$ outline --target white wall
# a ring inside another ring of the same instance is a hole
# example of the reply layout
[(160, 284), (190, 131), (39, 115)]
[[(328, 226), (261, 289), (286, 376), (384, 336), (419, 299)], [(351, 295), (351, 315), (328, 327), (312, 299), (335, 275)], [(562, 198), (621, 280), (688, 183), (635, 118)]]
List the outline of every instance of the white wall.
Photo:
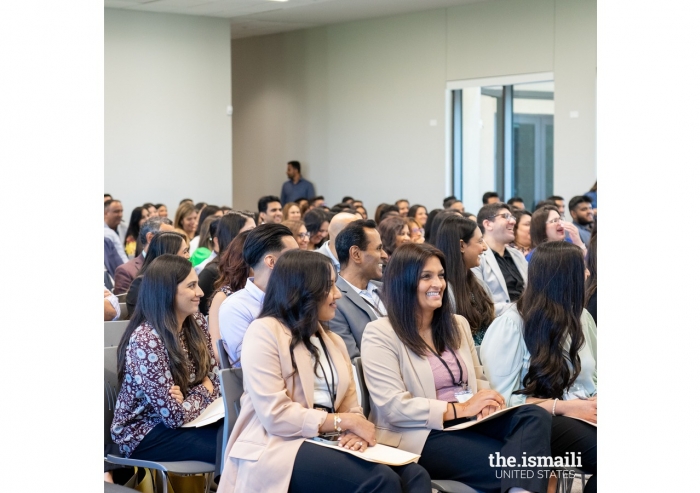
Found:
[(230, 22), (223, 19), (105, 9), (104, 23), (105, 39), (105, 137), (104, 190), (123, 202), (125, 222), (133, 208), (148, 201), (166, 203), (172, 220), (179, 201), (186, 197), (219, 205), (230, 205), (232, 201), (231, 138), (231, 117), (227, 116), (226, 109), (231, 100)]
[[(287, 160), (296, 159), (302, 162), (302, 173), (313, 182), (331, 205), (347, 194), (363, 198), (371, 216), (379, 202), (405, 198), (430, 208), (442, 206), (445, 178), (445, 89), (448, 81), (554, 71), (555, 87), (555, 192), (568, 198), (588, 189), (596, 177), (595, 156), (596, 0), (497, 0), (475, 4), (232, 41), (234, 123), (233, 130), (234, 207), (251, 207), (261, 195), (280, 192)], [(568, 118), (571, 110), (579, 110), (579, 119)]]

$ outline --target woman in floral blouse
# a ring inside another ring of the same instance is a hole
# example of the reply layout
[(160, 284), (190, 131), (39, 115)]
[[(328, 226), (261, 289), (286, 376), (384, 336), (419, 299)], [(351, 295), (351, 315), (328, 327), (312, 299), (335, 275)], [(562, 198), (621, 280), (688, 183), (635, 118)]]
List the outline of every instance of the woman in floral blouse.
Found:
[(218, 373), (205, 318), (197, 311), (202, 292), (198, 285), (198, 279), (190, 262), (182, 257), (166, 254), (156, 258), (145, 272), (135, 312), (118, 348), (118, 372), (121, 388), (116, 404), (111, 430), (112, 438), (125, 456), (140, 459), (164, 461), (197, 460), (210, 463), (216, 462), (221, 422), (197, 428), (180, 428), (196, 418), (220, 395)]

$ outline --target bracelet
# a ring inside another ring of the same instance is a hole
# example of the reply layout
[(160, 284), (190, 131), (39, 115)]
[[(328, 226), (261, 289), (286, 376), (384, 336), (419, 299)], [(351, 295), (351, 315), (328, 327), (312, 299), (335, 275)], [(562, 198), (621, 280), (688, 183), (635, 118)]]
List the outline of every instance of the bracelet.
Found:
[(336, 414), (338, 413), (334, 414), (334, 427), (335, 431), (340, 433), (341, 432), (343, 431), (340, 426), (341, 421), (342, 421), (338, 414)]
[(557, 398), (555, 398), (553, 403), (552, 412), (552, 416), (556, 416), (555, 409), (556, 411), (556, 404), (559, 399)]
[(455, 403), (451, 402), (450, 403), (453, 409), (454, 419), (457, 419), (457, 414), (455, 406)]

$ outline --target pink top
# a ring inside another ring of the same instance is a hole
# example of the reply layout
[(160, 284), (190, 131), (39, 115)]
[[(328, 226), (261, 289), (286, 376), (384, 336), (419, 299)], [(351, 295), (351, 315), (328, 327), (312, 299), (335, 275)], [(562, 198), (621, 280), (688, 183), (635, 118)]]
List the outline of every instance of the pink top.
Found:
[[(431, 351), (427, 357), (430, 364), (434, 379), (437, 397), (438, 400), (450, 402), (456, 402), (454, 392), (462, 390), (462, 386), (454, 386), (452, 377), (443, 363)], [(460, 375), (460, 370), (454, 355), (451, 351), (447, 350), (441, 354), (441, 358), (446, 362), (454, 377), (454, 381), (459, 381)], [(465, 383), (468, 383), (467, 367), (461, 357), (455, 353), (462, 368), (462, 377)]]

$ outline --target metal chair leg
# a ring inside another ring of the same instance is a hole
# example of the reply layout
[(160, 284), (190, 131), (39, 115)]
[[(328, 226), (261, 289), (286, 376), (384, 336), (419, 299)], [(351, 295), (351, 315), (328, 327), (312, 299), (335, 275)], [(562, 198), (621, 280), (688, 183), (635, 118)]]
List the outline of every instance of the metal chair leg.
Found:
[(168, 493), (168, 480), (167, 473), (164, 471), (159, 471), (160, 476), (162, 481), (163, 493)]

